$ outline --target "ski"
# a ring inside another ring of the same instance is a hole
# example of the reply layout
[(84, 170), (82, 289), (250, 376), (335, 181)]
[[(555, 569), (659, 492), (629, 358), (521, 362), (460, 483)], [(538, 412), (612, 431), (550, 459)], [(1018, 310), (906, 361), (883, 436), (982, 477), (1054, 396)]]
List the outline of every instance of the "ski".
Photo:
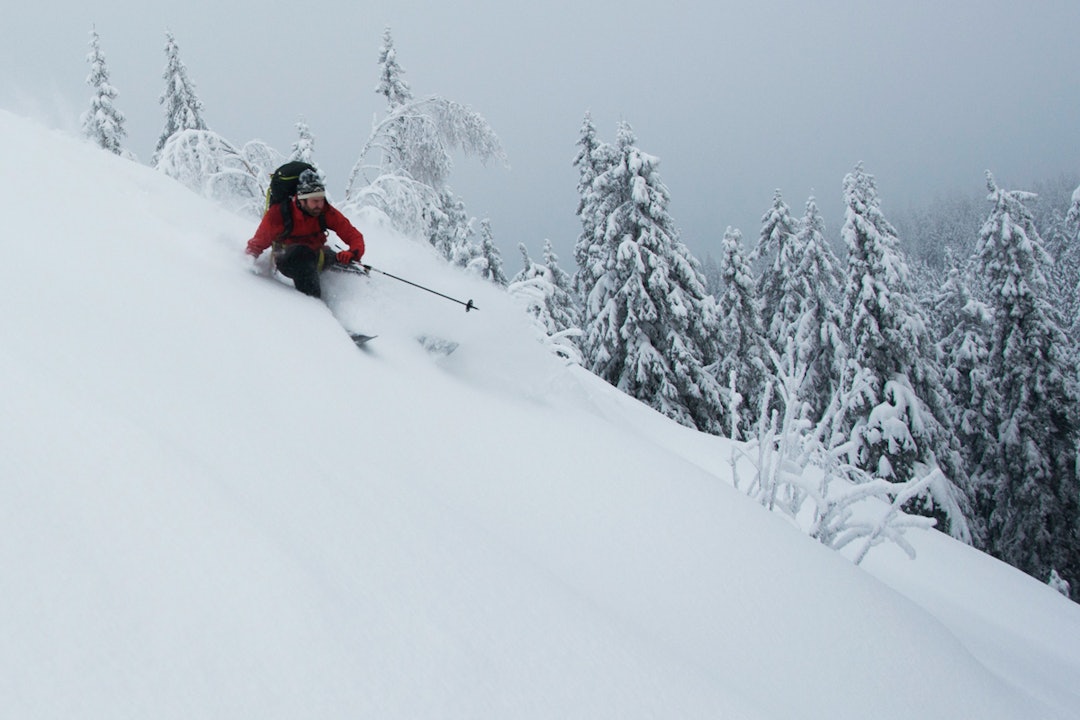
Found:
[(369, 275), (368, 271), (364, 269), (364, 266), (357, 263), (341, 264), (336, 262), (328, 265), (327, 269), (336, 272), (354, 274), (364, 276), (368, 276)]
[(378, 336), (372, 335), (349, 333), (349, 336), (357, 347), (362, 348), (369, 342)]

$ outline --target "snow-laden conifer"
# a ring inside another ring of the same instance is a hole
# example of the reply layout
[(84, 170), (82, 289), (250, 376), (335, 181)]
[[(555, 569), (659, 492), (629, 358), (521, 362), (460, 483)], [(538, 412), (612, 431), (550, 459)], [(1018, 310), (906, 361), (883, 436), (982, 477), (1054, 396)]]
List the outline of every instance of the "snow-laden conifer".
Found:
[(480, 241), (477, 254), (467, 265), (467, 269), (471, 272), (486, 280), (502, 287), (507, 286), (509, 282), (503, 269), (503, 263), (500, 251), (494, 242), (492, 226), (490, 219), (486, 218), (480, 222)]
[(558, 266), (558, 256), (553, 251), (551, 243), (548, 239), (544, 245), (544, 263), (538, 263), (532, 260), (524, 244), (519, 244), (524, 267), (511, 279), (507, 291), (524, 304), (526, 312), (533, 320), (539, 335), (554, 353), (580, 365), (582, 358), (576, 339), (581, 335), (580, 324), (580, 314), (572, 293), (570, 276)]
[(762, 327), (753, 271), (743, 246), (741, 230), (728, 227), (723, 238), (719, 269), (722, 291), (717, 301), (719, 358), (713, 369), (713, 374), (724, 389), (729, 417), (737, 416), (740, 420), (735, 427), (724, 427), (733, 440), (748, 437), (757, 418), (757, 412), (764, 390), (767, 356), (767, 345)]
[(798, 300), (799, 306), (795, 328), (789, 332), (795, 340), (795, 349), (799, 362), (807, 368), (799, 396), (810, 405), (810, 416), (815, 422), (821, 418), (839, 384), (839, 378), (846, 350), (841, 329), (843, 322), (839, 306), (840, 296), (840, 265), (825, 236), (825, 226), (815, 200), (812, 196), (807, 202), (804, 215), (800, 222), (795, 244), (799, 260), (791, 272), (790, 291)]
[(910, 271), (898, 247), (897, 233), (881, 211), (875, 179), (859, 165), (844, 178), (845, 219), (842, 235), (848, 251), (843, 313), (852, 372), (867, 371), (866, 392), (855, 396), (855, 405), (848, 414), (854, 464), (879, 478), (902, 483), (940, 467), (944, 473), (931, 487), (923, 511), (937, 514), (954, 536), (969, 540), (965, 511), (969, 504), (968, 481), (945, 407), (946, 401), (927, 322), (911, 291)]
[(86, 58), (91, 68), (85, 82), (94, 90), (89, 109), (83, 114), (81, 120), (84, 135), (102, 148), (117, 155), (130, 155), (123, 148), (123, 140), (126, 135), (124, 114), (114, 104), (119, 92), (111, 84), (104, 54), (101, 49), (99, 36), (95, 28), (90, 35), (90, 51)]
[[(946, 279), (933, 299), (933, 308), (943, 329), (936, 347), (941, 358), (943, 384), (949, 398), (950, 422), (959, 441), (966, 467), (976, 468), (993, 446), (993, 433), (984, 410), (997, 402), (996, 381), (991, 375), (988, 363), (992, 312), (989, 306), (974, 296), (968, 274), (962, 267), (954, 266), (949, 269)], [(985, 542), (985, 519), (977, 514), (971, 518), (970, 526), (977, 545), (983, 546)]]
[(1069, 241), (1080, 244), (1080, 186), (1073, 193), (1071, 199), (1070, 207), (1067, 211), (1065, 219), (1065, 226)]
[(188, 76), (187, 68), (180, 59), (178, 46), (172, 33), (166, 32), (166, 66), (162, 76), (165, 82), (165, 88), (160, 98), (160, 102), (165, 108), (165, 125), (157, 143), (152, 161), (153, 167), (158, 167), (161, 152), (170, 138), (177, 133), (186, 130), (207, 130), (208, 128), (203, 118), (203, 106), (196, 93), (194, 85)]
[(548, 281), (552, 287), (548, 309), (556, 331), (579, 330), (581, 323), (581, 310), (573, 290), (573, 283), (572, 278), (560, 265), (558, 256), (555, 252), (550, 240), (545, 240), (543, 247), (543, 267)]
[(378, 62), (380, 71), (378, 84), (375, 89), (376, 93), (385, 97), (389, 108), (393, 109), (401, 106), (412, 100), (412, 93), (408, 83), (404, 78), (405, 71), (398, 62), (392, 36), (391, 28), (389, 26), (384, 29), (381, 47), (379, 51)]
[(586, 291), (583, 350), (588, 368), (606, 381), (683, 424), (714, 433), (722, 432), (723, 411), (720, 385), (704, 368), (715, 360), (716, 316), (712, 298), (706, 295), (699, 266), (679, 238), (677, 230), (667, 210), (670, 197), (656, 170), (658, 159), (639, 150), (630, 126), (624, 122), (619, 125), (615, 150), (617, 162), (594, 180), (596, 228), (603, 228), (603, 242), (595, 261), (604, 271)]
[(604, 270), (603, 263), (605, 258), (603, 232), (597, 230), (597, 222), (601, 215), (597, 207), (598, 199), (594, 186), (596, 178), (609, 169), (615, 161), (615, 152), (612, 146), (599, 140), (590, 113), (586, 113), (581, 127), (578, 143), (579, 150), (572, 163), (578, 171), (578, 202), (576, 213), (583, 227), (574, 249), (574, 257), (577, 269), (574, 280), (575, 292), (583, 298), (587, 288), (593, 287)]
[(788, 337), (792, 335), (802, 312), (802, 302), (793, 284), (796, 279), (796, 271), (800, 258), (800, 249), (797, 242), (798, 222), (791, 216), (789, 206), (784, 202), (780, 190), (776, 190), (772, 205), (762, 218), (762, 224), (757, 245), (750, 257), (751, 262), (761, 262), (762, 268), (758, 281), (757, 296), (760, 304), (765, 334), (771, 348), (779, 354), (784, 351)]
[(464, 268), (476, 254), (470, 248), (476, 245), (471, 241), (474, 234), (473, 219), (468, 214), (462, 201), (448, 188), (437, 194), (438, 204), (427, 211), (427, 219), (430, 229), (430, 242), (441, 256), (450, 262)]
[(314, 159), (314, 149), (315, 141), (309, 126), (305, 120), (301, 118), (295, 125), (297, 131), (298, 137), (292, 146), (288, 161), (300, 161), (317, 166)]
[[(411, 89), (403, 77), (405, 72), (398, 62), (390, 27), (385, 27), (378, 58), (379, 80), (374, 92), (385, 97), (388, 115), (413, 100)], [(398, 117), (387, 123), (383, 133), (382, 164), (382, 174), (396, 175), (406, 162), (407, 149), (403, 147), (410, 133), (409, 124), (414, 121), (409, 115)]]
[(993, 318), (987, 371), (997, 391), (993, 402), (985, 405), (994, 442), (977, 469), (990, 494), (988, 550), (998, 557), (1045, 582), (1055, 573), (1074, 587), (1080, 582), (1080, 483), (1077, 466), (1078, 425), (1076, 371), (1069, 360), (1068, 341), (1047, 298), (1046, 271), (1050, 260), (1026, 203), (1033, 195), (999, 188), (987, 172), (987, 182), (992, 210), (982, 229), (977, 250), (977, 273), (985, 281)]
[(1059, 288), (1061, 294), (1069, 300), (1068, 311), (1063, 320), (1075, 346), (1080, 344), (1080, 294), (1080, 187), (1077, 187), (1071, 197), (1071, 201), (1062, 223), (1063, 247), (1054, 266), (1058, 268)]

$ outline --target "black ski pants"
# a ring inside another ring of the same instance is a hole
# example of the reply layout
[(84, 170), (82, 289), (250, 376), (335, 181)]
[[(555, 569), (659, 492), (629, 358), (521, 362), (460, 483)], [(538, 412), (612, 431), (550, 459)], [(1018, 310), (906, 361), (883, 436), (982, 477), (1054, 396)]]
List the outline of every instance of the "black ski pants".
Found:
[(287, 245), (275, 254), (275, 263), (278, 270), (285, 276), (293, 280), (295, 288), (302, 293), (321, 299), (321, 287), (319, 272), (327, 267), (336, 260), (333, 254), (324, 247), (317, 251), (303, 245)]

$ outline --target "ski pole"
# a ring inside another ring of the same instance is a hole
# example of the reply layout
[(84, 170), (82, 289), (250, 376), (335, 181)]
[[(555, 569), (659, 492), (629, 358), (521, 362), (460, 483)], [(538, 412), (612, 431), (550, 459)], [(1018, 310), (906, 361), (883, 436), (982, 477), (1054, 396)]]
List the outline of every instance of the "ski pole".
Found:
[(465, 306), (466, 312), (479, 309), (470, 298), (467, 303), (444, 294), (384, 271), (369, 265), (359, 263), (355, 263), (368, 272), (373, 271), (417, 288), (421, 289), (438, 296), (451, 301)]

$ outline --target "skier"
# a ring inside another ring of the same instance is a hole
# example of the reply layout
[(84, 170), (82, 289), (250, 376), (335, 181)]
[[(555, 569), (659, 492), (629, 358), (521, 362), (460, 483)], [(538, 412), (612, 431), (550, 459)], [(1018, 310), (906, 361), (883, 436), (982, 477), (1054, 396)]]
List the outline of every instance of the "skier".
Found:
[[(253, 238), (247, 242), (246, 253), (257, 259), (271, 245), (275, 265), (283, 275), (292, 279), (297, 290), (311, 296), (321, 297), (320, 272), (334, 262), (345, 264), (361, 261), (365, 248), (364, 237), (343, 214), (327, 202), (324, 184), (315, 171), (309, 169), (302, 172), (297, 180), (295, 197), (285, 199), (283, 207), (271, 206), (265, 214)], [(349, 249), (336, 252), (326, 245), (327, 229), (333, 230)]]

